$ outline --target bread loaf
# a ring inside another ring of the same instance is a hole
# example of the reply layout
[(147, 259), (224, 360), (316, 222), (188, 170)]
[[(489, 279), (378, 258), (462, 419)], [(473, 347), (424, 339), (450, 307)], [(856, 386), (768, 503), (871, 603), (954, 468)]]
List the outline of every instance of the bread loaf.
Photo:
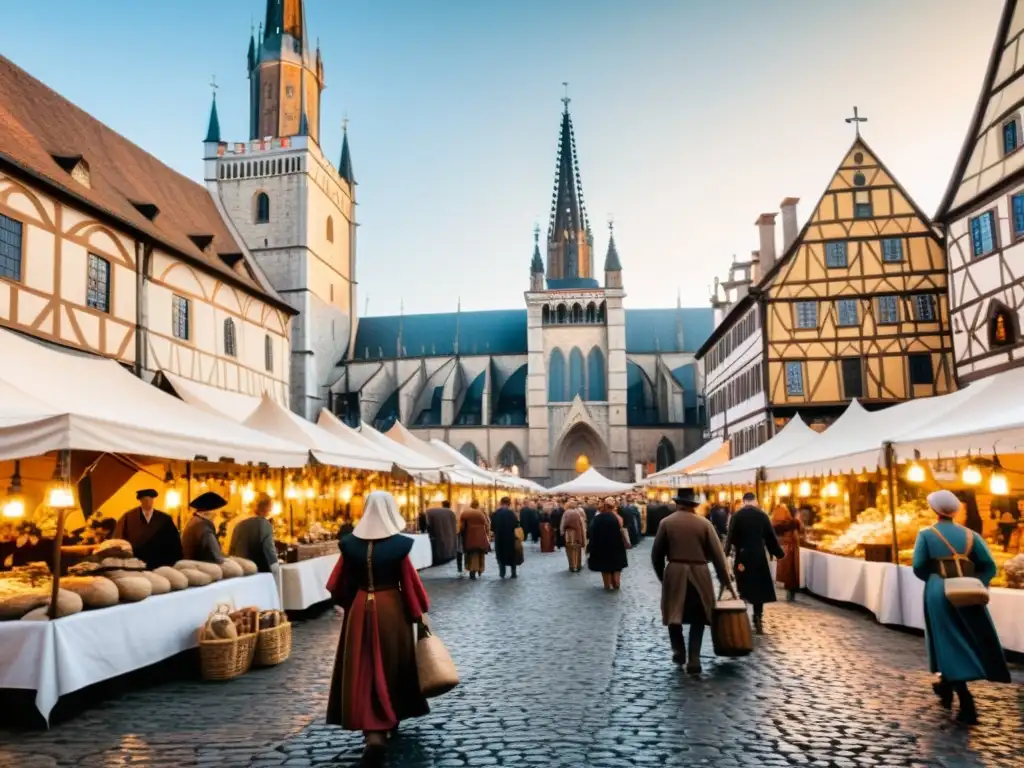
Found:
[(106, 577), (90, 576), (70, 576), (61, 578), (60, 589), (78, 594), (81, 598), (86, 609), (92, 609), (108, 607), (118, 604), (119, 598), (119, 592), (113, 581)]
[(119, 593), (119, 597), (122, 602), (137, 602), (145, 599), (152, 594), (152, 587), (149, 581), (144, 576), (132, 574), (123, 576), (114, 580)]
[(259, 620), (259, 628), (262, 630), (277, 627), (282, 623), (281, 615), (279, 611), (275, 610), (268, 610), (260, 613)]
[(208, 620), (206, 627), (206, 634), (208, 639), (233, 639), (237, 637), (237, 630), (235, 625), (228, 615), (219, 614)]
[[(77, 594), (68, 590), (60, 589), (58, 593), (56, 618), (72, 615), (83, 610), (83, 602), (81, 597)], [(46, 600), (47, 604), (36, 608), (23, 616), (21, 620), (47, 620), (49, 617), (49, 599)]]
[(220, 565), (221, 571), (222, 569), (223, 578), (238, 578), (243, 577), (244, 573), (241, 565), (229, 559), (225, 559)]
[(203, 586), (212, 583), (212, 578), (207, 574), (199, 570), (188, 568), (179, 568), (180, 572), (185, 575), (188, 581), (188, 586), (192, 587)]
[(223, 577), (223, 572), (218, 564), (191, 560), (182, 560), (175, 563), (175, 568), (182, 569), (189, 569), (201, 571), (209, 576), (211, 581), (220, 581)]
[(48, 603), (48, 594), (41, 591), (19, 593), (0, 598), (0, 620), (14, 620), (22, 618), (24, 615), (37, 608)]
[(163, 576), (150, 571), (144, 571), (139, 574), (149, 581), (152, 589), (152, 595), (160, 595), (169, 593), (171, 590), (171, 585), (169, 580)]
[(102, 557), (129, 558), (133, 558), (133, 547), (129, 541), (122, 539), (109, 539), (95, 546), (93, 551), (93, 555)]
[(168, 581), (172, 591), (182, 590), (189, 586), (189, 581), (186, 575), (181, 571), (169, 566), (161, 566), (153, 571), (154, 574), (161, 576)]
[(227, 558), (242, 567), (243, 575), (248, 576), (258, 574), (258, 567), (253, 561), (241, 557), (234, 556)]

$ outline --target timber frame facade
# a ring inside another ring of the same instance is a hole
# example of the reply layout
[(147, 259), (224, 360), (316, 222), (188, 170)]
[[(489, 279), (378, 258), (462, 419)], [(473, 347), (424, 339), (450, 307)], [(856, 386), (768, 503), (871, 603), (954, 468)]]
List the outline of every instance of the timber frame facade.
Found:
[(1020, 332), (1024, 301), (1024, 107), (1024, 8), (1017, 0), (1006, 0), (975, 111), (953, 173), (935, 218), (945, 226), (950, 288), (950, 310), (956, 377), (963, 384), (1024, 364), (1024, 340)]
[(759, 289), (763, 314), (765, 390), (776, 425), (799, 412), (807, 423), (829, 424), (855, 398), (868, 407), (882, 407), (912, 398), (948, 393), (955, 387), (951, 368), (945, 251), (942, 236), (859, 135), (843, 158), (824, 193), (799, 235), (761, 282)]

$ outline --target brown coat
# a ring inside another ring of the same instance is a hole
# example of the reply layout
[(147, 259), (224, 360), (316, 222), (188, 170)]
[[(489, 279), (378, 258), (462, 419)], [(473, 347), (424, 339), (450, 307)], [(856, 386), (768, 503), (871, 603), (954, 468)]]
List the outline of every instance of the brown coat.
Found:
[[(715, 528), (707, 519), (697, 516), (692, 510), (683, 509), (666, 517), (659, 526), (652, 548), (652, 562), (656, 573), (662, 584), (662, 615), (664, 625), (695, 624), (710, 624), (715, 601), (715, 593), (708, 562), (714, 566), (721, 584), (728, 584), (728, 574), (724, 552)], [(694, 594), (688, 593), (692, 587)]]
[[(572, 537), (575, 544), (581, 546), (586, 546), (587, 530), (587, 526), (585, 514), (581, 509), (576, 508), (566, 510), (560, 523), (561, 533), (568, 541)], [(568, 532), (572, 532), (571, 536), (567, 536)]]
[(478, 509), (468, 508), (462, 512), (459, 522), (459, 530), (463, 545), (463, 552), (468, 553), (486, 553), (491, 551), (490, 540), (490, 522), (486, 514)]
[(778, 519), (773, 515), (773, 527), (780, 544), (785, 552), (785, 557), (778, 561), (776, 569), (776, 582), (781, 584), (786, 590), (795, 591), (800, 589), (800, 535), (802, 528), (802, 523), (795, 517), (786, 520)]

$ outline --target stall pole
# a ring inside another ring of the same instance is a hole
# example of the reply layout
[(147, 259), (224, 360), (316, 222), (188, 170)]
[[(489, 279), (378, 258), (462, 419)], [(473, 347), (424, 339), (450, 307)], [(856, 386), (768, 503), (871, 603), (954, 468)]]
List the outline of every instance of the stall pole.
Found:
[(892, 533), (892, 562), (899, 567), (899, 545), (897, 533), (896, 512), (896, 491), (894, 450), (891, 442), (886, 442), (884, 447), (890, 518)]
[[(57, 509), (57, 520), (54, 544), (52, 579), (50, 601), (47, 613), (48, 618), (52, 620), (57, 617), (58, 601), (60, 582), (62, 547), (67, 509), (62, 507)], [(58, 454), (59, 469), (62, 484), (70, 484), (70, 450), (61, 450)]]
[(185, 507), (191, 509), (192, 493), (192, 466), (191, 462), (186, 462), (186, 490)]

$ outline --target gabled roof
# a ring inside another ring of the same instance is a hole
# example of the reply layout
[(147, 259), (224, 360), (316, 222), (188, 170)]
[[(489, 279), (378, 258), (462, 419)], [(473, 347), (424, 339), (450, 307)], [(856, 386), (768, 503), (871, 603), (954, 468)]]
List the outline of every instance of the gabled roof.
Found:
[[(1014, 104), (1002, 103), (1002, 97), (1008, 87), (1022, 78), (1021, 47), (1024, 41), (1021, 35), (1024, 30), (1024, 7), (1018, 12), (1018, 0), (1005, 0), (981, 89), (966, 135), (949, 182), (935, 215), (935, 220), (945, 222), (954, 213), (978, 197), (988, 194), (1020, 177), (1024, 168), (1024, 158), (1017, 158), (1017, 167), (1004, 174), (996, 174), (987, 182), (980, 177), (984, 167), (986, 148), (983, 143), (987, 128), (1005, 117)], [(973, 162), (975, 175), (979, 176), (977, 186), (972, 190), (966, 190), (964, 195), (957, 195), (964, 185), (964, 178)]]
[[(237, 262), (234, 269), (224, 260), (245, 250), (234, 238), (207, 189), (167, 166), (0, 55), (0, 163), (6, 165), (46, 187), (53, 194), (67, 198), (103, 217), (115, 220), (120, 226), (153, 240), (178, 256), (290, 314), (296, 312), (271, 289), (253, 277), (259, 272), (247, 262)], [(78, 184), (56, 161), (53, 156), (81, 156), (89, 164), (90, 186)], [(151, 222), (136, 206), (141, 203), (155, 205), (160, 214)], [(211, 246), (201, 251), (189, 235), (211, 235)]]

